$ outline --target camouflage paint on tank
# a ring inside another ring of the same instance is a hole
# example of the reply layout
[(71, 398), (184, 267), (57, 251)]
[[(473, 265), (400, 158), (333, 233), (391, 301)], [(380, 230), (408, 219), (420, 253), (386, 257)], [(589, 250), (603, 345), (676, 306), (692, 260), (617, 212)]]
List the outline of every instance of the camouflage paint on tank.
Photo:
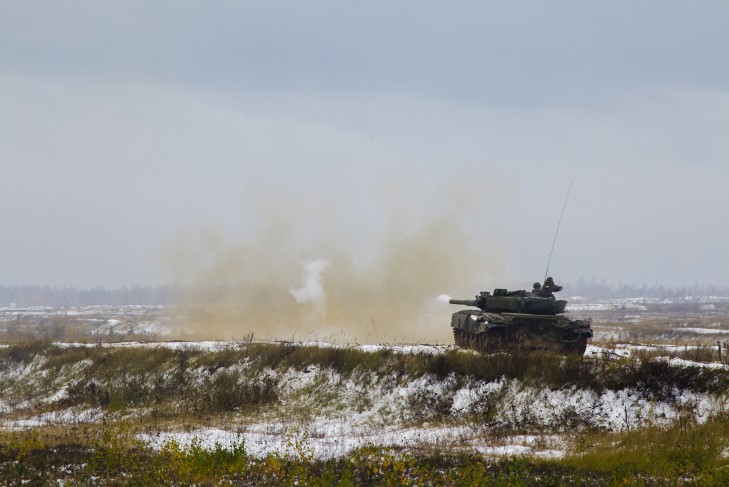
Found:
[(532, 290), (528, 292), (524, 290), (510, 291), (503, 289), (495, 289), (493, 293), (483, 291), (472, 300), (450, 299), (450, 304), (458, 304), (479, 308), (462, 310), (453, 314), (451, 325), (454, 331), (454, 338), (457, 346), (487, 353), (519, 349), (524, 350), (551, 350), (563, 353), (572, 353), (583, 355), (586, 349), (588, 339), (593, 336), (590, 320), (572, 320), (563, 315), (567, 302), (555, 298), (554, 293), (563, 289), (555, 284), (553, 278), (548, 277), (543, 284), (534, 283)]

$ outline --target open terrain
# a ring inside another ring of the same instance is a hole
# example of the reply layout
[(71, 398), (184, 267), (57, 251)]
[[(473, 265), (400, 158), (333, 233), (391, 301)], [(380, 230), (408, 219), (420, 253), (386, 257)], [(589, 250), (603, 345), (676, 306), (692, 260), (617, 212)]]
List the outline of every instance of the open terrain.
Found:
[(157, 307), (2, 308), (0, 314), (4, 343), (0, 348), (0, 434), (2, 438), (2, 477), (51, 484), (62, 478), (67, 484), (144, 482), (205, 483), (228, 479), (244, 484), (423, 483), (584, 484), (632, 483), (717, 485), (729, 480), (729, 366), (716, 343), (729, 342), (729, 312), (725, 298), (698, 298), (675, 303), (646, 300), (572, 301), (572, 316), (593, 316), (596, 335), (584, 358), (519, 353), (484, 356), (446, 344), (401, 344), (361, 345), (287, 341), (161, 341), (169, 331)]

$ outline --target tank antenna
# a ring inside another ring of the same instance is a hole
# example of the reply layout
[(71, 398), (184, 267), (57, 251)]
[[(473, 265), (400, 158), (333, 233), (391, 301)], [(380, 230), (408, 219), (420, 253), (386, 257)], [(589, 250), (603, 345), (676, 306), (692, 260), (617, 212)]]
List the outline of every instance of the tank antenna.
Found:
[(574, 178), (572, 178), (563, 206), (555, 233), (552, 245), (549, 256), (544, 278), (546, 281), (547, 277), (549, 268), (558, 233), (566, 206), (571, 190), (574, 180)]

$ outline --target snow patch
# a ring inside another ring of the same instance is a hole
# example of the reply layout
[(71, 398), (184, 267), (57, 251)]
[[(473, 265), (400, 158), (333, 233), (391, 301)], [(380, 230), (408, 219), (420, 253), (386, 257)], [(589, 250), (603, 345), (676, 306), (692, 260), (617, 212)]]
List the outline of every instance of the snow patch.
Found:
[(690, 327), (682, 327), (675, 330), (686, 332), (691, 332), (699, 334), (729, 334), (729, 330), (725, 329), (706, 328)]
[(92, 408), (86, 409), (71, 408), (63, 410), (47, 412), (27, 419), (9, 420), (4, 420), (4, 428), (11, 430), (18, 430), (57, 425), (73, 425), (95, 423), (101, 421), (103, 414), (100, 408)]
[(500, 445), (488, 444), (489, 438), (479, 428), (470, 426), (403, 428), (380, 431), (353, 430), (344, 425), (316, 423), (309, 434), (280, 423), (259, 423), (241, 427), (234, 431), (215, 428), (202, 428), (187, 432), (164, 432), (157, 435), (141, 434), (137, 438), (158, 450), (168, 442), (173, 441), (183, 448), (189, 448), (194, 442), (206, 449), (212, 449), (219, 445), (225, 448), (244, 442), (247, 453), (258, 458), (273, 454), (292, 457), (306, 455), (316, 459), (326, 459), (344, 456), (356, 449), (368, 446), (394, 447), (407, 449), (428, 448), (469, 450), (492, 456), (532, 455), (548, 458), (557, 458), (564, 455), (564, 443), (559, 436), (546, 437), (544, 441), (535, 436), (516, 436), (492, 440)]

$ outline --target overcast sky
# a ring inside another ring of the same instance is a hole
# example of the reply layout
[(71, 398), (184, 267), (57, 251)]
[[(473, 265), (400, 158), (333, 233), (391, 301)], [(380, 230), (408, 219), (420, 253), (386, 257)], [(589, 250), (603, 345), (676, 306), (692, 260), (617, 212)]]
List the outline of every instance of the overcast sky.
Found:
[(0, 284), (100, 285), (159, 284), (174, 278), (165, 261), (175, 243), (213, 234), (224, 243), (248, 239), (270, 218), (298, 228), (294, 238), (282, 227), (281, 238), (303, 247), (301, 258), (329, 258), (323, 246), (311, 245), (317, 237), (356, 255), (371, 253), (393, 225), (408, 239), (408, 223), (460, 217), (468, 235), (498, 253), (483, 252), (511, 288), (542, 279), (569, 182), (575, 179), (549, 270), (560, 282), (595, 277), (617, 284), (729, 284), (729, 1), (511, 1), (507, 2), (181, 1), (0, 1)]

